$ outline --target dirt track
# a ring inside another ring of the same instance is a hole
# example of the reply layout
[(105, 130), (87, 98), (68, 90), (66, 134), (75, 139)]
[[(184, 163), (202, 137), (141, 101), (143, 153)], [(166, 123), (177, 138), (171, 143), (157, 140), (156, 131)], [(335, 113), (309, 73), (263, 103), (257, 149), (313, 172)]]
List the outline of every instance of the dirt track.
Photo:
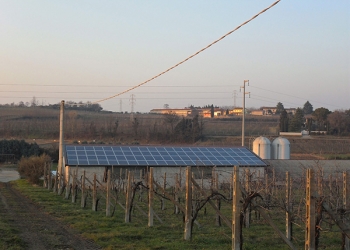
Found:
[(85, 239), (84, 239), (70, 228), (60, 223), (58, 220), (42, 211), (40, 207), (35, 204), (16, 190), (12, 188), (10, 183), (4, 183), (0, 182), (0, 217), (5, 219), (9, 224), (10, 227), (19, 230), (19, 236), (27, 245), (25, 249), (41, 250), (54, 249), (102, 249), (93, 243)]

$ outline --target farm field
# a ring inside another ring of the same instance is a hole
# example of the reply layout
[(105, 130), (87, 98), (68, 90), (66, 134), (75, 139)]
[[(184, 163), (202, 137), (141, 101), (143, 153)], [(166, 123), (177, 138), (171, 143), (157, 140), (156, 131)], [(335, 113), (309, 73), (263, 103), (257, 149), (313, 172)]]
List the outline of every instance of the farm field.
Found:
[[(143, 145), (182, 145), (205, 146), (241, 146), (241, 117), (212, 118), (203, 118), (200, 122), (203, 129), (202, 138), (196, 141), (186, 143), (173, 140), (170, 135), (172, 130), (171, 124), (167, 123), (162, 115), (146, 114), (134, 114), (133, 118), (137, 120), (136, 125), (129, 114), (106, 112), (94, 112), (71, 110), (66, 110), (64, 131), (66, 143), (81, 143), (130, 145), (134, 144)], [(35, 142), (45, 148), (58, 149), (59, 129), (59, 110), (40, 107), (34, 108), (0, 107), (0, 139), (10, 139), (25, 140), (30, 143)], [(350, 138), (345, 136), (340, 137), (328, 135), (327, 136), (313, 135), (309, 137), (287, 137), (291, 144), (291, 159), (300, 159), (304, 160), (313, 159), (349, 159), (350, 145)], [(261, 136), (268, 137), (271, 141), (278, 136), (278, 130), (279, 116), (273, 116), (261, 117), (257, 116), (246, 116), (246, 130), (245, 145), (252, 150), (252, 145), (255, 138)]]

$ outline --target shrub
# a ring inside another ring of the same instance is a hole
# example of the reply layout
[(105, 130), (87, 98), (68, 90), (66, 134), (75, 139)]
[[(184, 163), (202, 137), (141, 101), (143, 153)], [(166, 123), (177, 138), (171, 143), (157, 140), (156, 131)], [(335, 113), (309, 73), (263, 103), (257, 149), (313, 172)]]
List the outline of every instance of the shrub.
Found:
[(40, 179), (43, 175), (44, 173), (44, 169), (45, 165), (50, 164), (51, 164), (51, 159), (48, 155), (44, 154), (40, 156), (32, 156), (28, 158), (24, 157), (22, 157), (18, 164), (18, 170), (21, 176), (25, 177), (30, 183), (34, 184), (38, 184)]

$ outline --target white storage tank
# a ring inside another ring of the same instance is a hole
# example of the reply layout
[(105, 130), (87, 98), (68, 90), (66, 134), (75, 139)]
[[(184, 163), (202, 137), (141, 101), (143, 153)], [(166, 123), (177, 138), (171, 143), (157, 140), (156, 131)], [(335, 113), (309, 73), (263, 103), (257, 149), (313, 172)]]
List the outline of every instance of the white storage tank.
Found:
[(282, 137), (278, 137), (272, 142), (271, 153), (271, 158), (274, 159), (290, 159), (290, 143), (286, 138)]
[(269, 139), (265, 137), (260, 136), (253, 141), (253, 152), (263, 159), (271, 159), (271, 143)]

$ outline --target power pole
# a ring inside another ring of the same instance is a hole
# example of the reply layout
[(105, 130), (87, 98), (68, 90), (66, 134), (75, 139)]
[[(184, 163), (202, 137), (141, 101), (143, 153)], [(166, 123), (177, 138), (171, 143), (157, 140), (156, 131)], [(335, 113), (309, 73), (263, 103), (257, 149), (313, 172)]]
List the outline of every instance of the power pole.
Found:
[(62, 189), (64, 184), (64, 179), (63, 175), (65, 164), (63, 160), (64, 158), (64, 134), (64, 113), (65, 101), (63, 100), (61, 101), (60, 110), (60, 120), (59, 139), (59, 151), (58, 168), (59, 180), (59, 188)]
[(246, 145), (245, 144), (245, 98), (246, 94), (249, 94), (250, 96), (250, 92), (245, 92), (245, 87), (246, 83), (247, 83), (249, 87), (249, 80), (244, 80), (244, 83), (242, 87), (241, 85), (240, 91), (243, 87), (243, 102), (242, 119), (242, 146)]

